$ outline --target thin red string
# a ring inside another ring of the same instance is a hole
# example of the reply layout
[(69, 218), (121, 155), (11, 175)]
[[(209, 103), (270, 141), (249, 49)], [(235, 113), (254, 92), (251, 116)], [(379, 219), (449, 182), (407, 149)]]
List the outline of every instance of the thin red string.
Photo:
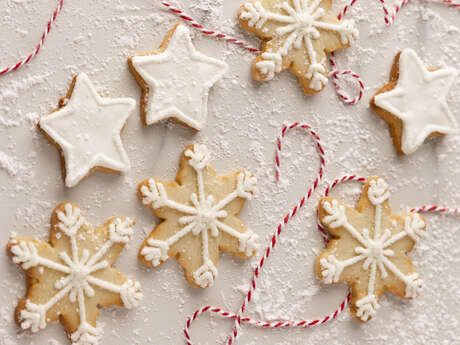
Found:
[(34, 50), (34, 51), (20, 61), (13, 65), (4, 68), (0, 70), (0, 76), (17, 70), (23, 66), (27, 64), (37, 55), (44, 44), (45, 40), (51, 29), (52, 25), (56, 19), (58, 15), (62, 9), (64, 4), (64, 0), (58, 0), (58, 4), (46, 26), (40, 41)]

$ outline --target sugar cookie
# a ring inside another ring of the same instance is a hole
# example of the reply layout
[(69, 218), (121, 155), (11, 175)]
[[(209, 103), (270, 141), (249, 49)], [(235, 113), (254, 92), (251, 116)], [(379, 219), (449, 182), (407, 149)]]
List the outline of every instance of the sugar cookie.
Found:
[(456, 132), (458, 128), (457, 122), (447, 106), (447, 95), (458, 73), (454, 68), (447, 67), (439, 69), (430, 70), (425, 67), (423, 63), (413, 50), (405, 49), (396, 56), (390, 75), (390, 81), (378, 91), (371, 101), (371, 106), (378, 115), (387, 122), (396, 149), (399, 155), (407, 155), (416, 151), (428, 137), (441, 136)]
[(415, 298), (422, 288), (422, 281), (415, 269), (410, 258), (406, 255), (413, 247), (425, 230), (426, 225), (423, 217), (415, 212), (401, 215), (392, 215), (388, 199), (390, 195), (387, 184), (381, 177), (374, 177), (367, 181), (356, 209), (346, 206), (336, 199), (327, 197), (319, 201), (319, 220), (328, 230), (332, 237), (326, 249), (321, 253), (316, 262), (316, 270), (318, 277), (328, 284), (345, 282), (350, 285), (351, 293), (351, 313), (360, 321), (364, 322), (373, 317), (380, 306), (379, 302), (385, 289), (403, 298)]
[(30, 329), (33, 333), (43, 328), (58, 318), (65, 329), (72, 344), (87, 344), (96, 345), (101, 336), (101, 329), (96, 324), (100, 306), (123, 306), (130, 308), (137, 305), (142, 296), (139, 283), (128, 279), (112, 266), (133, 233), (133, 221), (120, 217), (111, 218), (102, 226), (95, 228), (86, 222), (79, 207), (71, 203), (62, 203), (52, 213), (49, 243), (29, 238), (16, 237), (10, 240), (7, 247), (8, 252), (14, 263), (18, 264), (27, 273), (27, 294), (18, 304), (16, 310), (16, 320), (22, 329)]
[(332, 4), (332, 0), (248, 0), (241, 6), (238, 16), (241, 26), (264, 40), (261, 51), (254, 61), (252, 69), (254, 79), (258, 81), (265, 81), (273, 79), (275, 75), (286, 69), (290, 69), (298, 78), (306, 95), (310, 95), (322, 91), (328, 80), (328, 74), (326, 64), (326, 54), (337, 50), (347, 48), (359, 36), (353, 20), (338, 20), (336, 16), (328, 13)]
[(156, 267), (170, 257), (175, 257), (184, 270), (186, 278), (190, 284), (202, 288), (210, 287), (217, 275), (217, 264), (219, 251), (227, 251), (238, 257), (247, 258), (254, 255), (257, 249), (257, 235), (246, 228), (237, 216), (241, 210), (246, 199), (250, 199), (255, 189), (256, 178), (246, 171), (238, 171), (225, 176), (216, 176), (216, 172), (208, 165), (210, 157), (206, 146), (197, 144), (189, 146), (183, 153), (176, 181), (162, 181), (155, 179), (148, 179), (139, 184), (139, 196), (144, 204), (149, 206), (157, 216), (163, 220), (146, 239), (139, 252), (139, 260), (146, 265)]
[(63, 174), (66, 187), (73, 187), (95, 170), (114, 172), (127, 172), (130, 168), (130, 163), (122, 143), (120, 135), (130, 114), (135, 106), (135, 101), (130, 98), (104, 98), (100, 97), (86, 74), (80, 73), (74, 77), (66, 97), (60, 101), (58, 109), (49, 115), (41, 118), (37, 125), (46, 138), (58, 148), (61, 153)]
[(227, 64), (198, 52), (192, 44), (189, 29), (181, 24), (177, 24), (166, 36), (159, 48), (155, 51), (133, 56), (128, 59), (129, 67), (137, 82), (142, 89), (141, 106), (141, 112), (144, 125), (149, 126), (170, 118), (182, 124), (195, 130), (199, 130), (204, 127), (207, 116), (207, 104), (210, 88), (221, 78), (228, 68)]

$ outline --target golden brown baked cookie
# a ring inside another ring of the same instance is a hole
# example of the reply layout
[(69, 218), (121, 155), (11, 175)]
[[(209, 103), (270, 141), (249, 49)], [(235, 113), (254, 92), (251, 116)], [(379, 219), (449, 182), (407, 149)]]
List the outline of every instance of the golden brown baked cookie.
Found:
[(391, 70), (389, 82), (380, 89), (371, 100), (371, 107), (387, 124), (396, 149), (399, 155), (407, 155), (416, 151), (428, 137), (441, 136), (456, 132), (458, 128), (457, 122), (448, 107), (446, 97), (458, 73), (455, 69), (448, 67), (437, 69), (427, 69), (413, 50), (405, 49), (397, 54)]
[(8, 252), (13, 262), (19, 265), (27, 273), (27, 294), (18, 304), (15, 312), (17, 324), (23, 329), (30, 329), (33, 333), (45, 328), (47, 324), (59, 319), (73, 344), (96, 344), (102, 333), (96, 322), (101, 306), (123, 306), (130, 308), (137, 305), (142, 296), (139, 283), (128, 279), (112, 266), (132, 234), (134, 222), (122, 217), (111, 218), (102, 226), (95, 228), (88, 223), (83, 216), (79, 207), (67, 201), (57, 206), (52, 215), (49, 242), (40, 241), (30, 238), (17, 237), (10, 240), (7, 247)]
[(207, 148), (203, 145), (195, 144), (186, 148), (183, 154), (175, 181), (163, 181), (156, 179), (148, 179), (139, 184), (138, 189), (140, 200), (151, 208), (156, 216), (163, 220), (145, 240), (139, 252), (139, 260), (147, 266), (156, 267), (170, 257), (175, 257), (184, 270), (186, 278), (191, 285), (202, 288), (210, 287), (217, 275), (217, 266), (219, 251), (227, 251), (242, 259), (255, 255), (257, 248), (257, 235), (246, 228), (237, 216), (241, 210), (246, 199), (250, 199), (255, 189), (256, 178), (246, 171), (239, 171), (223, 176), (216, 176), (216, 172), (208, 165), (210, 157)]
[(334, 198), (328, 197), (321, 199), (319, 203), (319, 220), (327, 229), (332, 237), (326, 248), (318, 257), (316, 263), (317, 277), (327, 284), (332, 284), (345, 282), (350, 285), (351, 293), (351, 312), (359, 321), (364, 322), (373, 317), (380, 306), (378, 302), (385, 290), (392, 292), (403, 298), (415, 298), (422, 286), (422, 282), (410, 259), (406, 254), (411, 251), (414, 245), (425, 230), (426, 225), (423, 217), (415, 212), (401, 215), (392, 215), (388, 199), (390, 194), (387, 183), (380, 177), (374, 177), (367, 181), (356, 209), (347, 206)]
[(273, 79), (275, 75), (286, 69), (290, 69), (298, 78), (306, 95), (310, 95), (321, 91), (327, 83), (328, 74), (326, 64), (326, 54), (341, 49), (349, 47), (352, 41), (357, 38), (358, 32), (352, 20), (338, 20), (335, 15), (328, 13), (332, 4), (332, 0), (247, 0), (241, 7), (238, 14), (239, 21), (243, 28), (263, 39), (261, 51), (254, 61), (252, 69), (254, 79), (258, 81), (264, 81)]

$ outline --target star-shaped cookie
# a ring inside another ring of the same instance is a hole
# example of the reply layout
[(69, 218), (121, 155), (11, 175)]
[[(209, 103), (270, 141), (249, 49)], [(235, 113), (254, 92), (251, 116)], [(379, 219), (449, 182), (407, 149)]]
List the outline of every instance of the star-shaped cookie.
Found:
[(447, 67), (438, 69), (427, 69), (413, 50), (405, 49), (396, 56), (390, 75), (389, 83), (383, 86), (371, 100), (371, 106), (378, 115), (387, 122), (394, 144), (399, 155), (407, 155), (413, 153), (422, 145), (426, 138), (434, 136), (441, 136), (456, 132), (458, 128), (457, 121), (447, 106), (447, 95), (458, 73), (454, 68)]
[(189, 29), (181, 24), (177, 24), (166, 36), (164, 40), (157, 50), (152, 52), (136, 55), (127, 59), (130, 69), (142, 90), (141, 105), (141, 113), (144, 125), (148, 126), (170, 118), (194, 130), (200, 130), (204, 127), (207, 116), (207, 104), (210, 88), (221, 78), (228, 68), (227, 64), (198, 52), (192, 44)]
[(357, 207), (353, 208), (345, 205), (335, 198), (327, 197), (320, 200), (318, 208), (318, 216), (320, 221), (328, 230), (332, 237), (327, 247), (319, 256), (316, 263), (316, 271), (319, 278), (328, 284), (347, 282), (351, 290), (351, 313), (360, 321), (364, 322), (373, 317), (380, 306), (379, 301), (385, 290), (392, 292), (403, 298), (413, 298), (417, 296), (422, 287), (422, 282), (411, 261), (407, 255), (425, 231), (426, 224), (424, 218), (416, 213), (410, 213), (399, 215), (392, 215), (389, 200), (390, 194), (387, 183), (380, 177), (374, 177), (367, 181)]
[(41, 118), (37, 125), (46, 138), (60, 150), (62, 159), (63, 176), (67, 187), (73, 187), (95, 170), (115, 172), (125, 172), (129, 170), (130, 163), (121, 140), (121, 132), (130, 114), (135, 106), (135, 101), (130, 98), (104, 98), (100, 97), (86, 74), (80, 73), (74, 77), (66, 97), (59, 102), (59, 108), (47, 116)]
[(19, 301), (16, 310), (16, 321), (21, 328), (36, 332), (44, 328), (53, 321), (59, 320), (67, 332), (70, 341), (75, 345), (97, 345), (102, 333), (101, 326), (96, 324), (100, 307), (107, 306), (122, 306), (129, 308), (137, 305), (142, 297), (139, 283), (128, 279), (117, 269), (112, 266), (133, 233), (134, 222), (129, 219), (121, 217), (113, 217), (100, 227), (94, 227), (88, 223), (77, 205), (68, 202), (58, 205), (52, 214), (49, 242), (23, 237), (12, 238), (8, 244), (7, 249), (12, 261), (20, 266), (27, 273), (27, 292), (25, 297)]
[(328, 13), (332, 5), (332, 0), (247, 0), (241, 7), (238, 15), (239, 21), (243, 28), (255, 34), (264, 40), (260, 53), (254, 61), (252, 69), (254, 79), (258, 81), (264, 81), (273, 79), (275, 75), (286, 69), (290, 69), (298, 78), (306, 95), (310, 95), (321, 91), (327, 83), (328, 74), (326, 64), (326, 53), (346, 48), (359, 36), (353, 20), (338, 20), (335, 15)]

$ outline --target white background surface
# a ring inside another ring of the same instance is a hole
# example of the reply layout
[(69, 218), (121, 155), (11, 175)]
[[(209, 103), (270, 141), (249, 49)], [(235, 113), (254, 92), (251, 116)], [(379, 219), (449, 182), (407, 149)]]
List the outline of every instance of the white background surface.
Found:
[[(155, 270), (144, 267), (137, 262), (137, 249), (157, 221), (147, 207), (143, 207), (136, 194), (137, 183), (148, 177), (172, 179), (177, 171), (179, 156), (186, 145), (196, 142), (206, 143), (213, 153), (213, 165), (221, 174), (245, 167), (259, 178), (259, 194), (247, 204), (240, 218), (261, 237), (262, 248), (288, 208), (298, 200), (316, 173), (318, 160), (308, 137), (300, 131), (290, 134), (282, 161), (282, 181), (276, 185), (273, 176), (274, 141), (284, 123), (303, 121), (316, 127), (326, 146), (328, 165), (326, 177), (330, 180), (343, 174), (383, 175), (389, 183), (393, 192), (391, 202), (395, 213), (420, 204), (460, 205), (459, 135), (431, 140), (410, 157), (397, 157), (385, 124), (368, 108), (370, 97), (387, 79), (394, 57), (398, 50), (411, 46), (431, 68), (446, 64), (460, 69), (460, 50), (459, 11), (427, 1), (415, 1), (403, 9), (391, 28), (385, 27), (379, 1), (360, 1), (348, 15), (357, 21), (361, 37), (351, 48), (339, 54), (339, 67), (351, 68), (361, 76), (366, 86), (365, 96), (358, 106), (346, 106), (338, 100), (331, 83), (320, 95), (306, 98), (294, 77), (286, 71), (273, 81), (262, 85), (251, 81), (250, 64), (254, 56), (238, 48), (195, 34), (194, 43), (200, 51), (227, 62), (231, 69), (211, 92), (207, 127), (197, 134), (174, 123), (142, 127), (138, 107), (130, 118), (122, 137), (132, 164), (132, 171), (123, 175), (95, 173), (73, 189), (66, 189), (62, 183), (58, 151), (40, 134), (34, 125), (38, 117), (48, 114), (66, 93), (73, 74), (80, 71), (87, 72), (103, 96), (140, 98), (140, 90), (128, 70), (126, 59), (130, 55), (155, 49), (177, 19), (165, 11), (154, 0), (100, 1), (81, 0), (66, 3), (41, 53), (29, 66), (9, 75), (0, 77), (0, 245), (4, 246), (12, 234), (47, 239), (50, 213), (59, 202), (70, 200), (82, 206), (90, 223), (101, 224), (111, 215), (132, 216), (137, 222), (135, 235), (116, 264), (122, 273), (143, 283), (144, 301), (138, 309), (105, 308), (98, 319), (105, 332), (102, 344), (181, 344), (184, 319), (202, 304), (218, 305), (235, 312), (242, 301), (255, 259), (244, 261), (223, 254), (219, 263), (219, 276), (214, 287), (202, 292), (187, 285), (179, 265), (172, 259)], [(346, 312), (335, 322), (308, 330), (256, 330), (245, 326), (239, 344), (378, 344), (454, 344), (459, 342), (460, 235), (458, 218), (428, 215), (428, 233), (411, 255), (425, 283), (424, 293), (416, 300), (407, 302), (386, 293), (376, 319), (361, 325)], [(346, 287), (327, 287), (316, 280), (313, 269), (314, 259), (323, 247), (315, 226), (317, 194), (288, 227), (278, 248), (267, 264), (255, 301), (249, 308), (249, 314), (261, 319), (294, 318), (319, 318), (332, 311), (346, 294)], [(0, 23), (0, 62), (10, 64), (30, 51), (39, 39), (56, 1), (2, 0)], [(64, 330), (57, 322), (36, 334), (21, 332), (12, 319), (15, 305), (25, 292), (24, 276), (2, 250), (0, 254), (0, 295), (0, 344), (43, 345), (68, 344)], [(258, 41), (239, 28), (235, 15), (240, 1), (195, 1), (184, 1), (180, 6), (205, 25), (246, 39), (257, 45)], [(231, 326), (231, 322), (205, 316), (192, 329), (193, 337), (202, 344), (220, 343)], [(460, 109), (460, 82), (456, 81), (449, 96), (450, 107), (459, 120)], [(360, 193), (360, 184), (351, 184), (334, 193), (352, 203)], [(344, 1), (336, 1), (335, 14), (343, 5)]]

